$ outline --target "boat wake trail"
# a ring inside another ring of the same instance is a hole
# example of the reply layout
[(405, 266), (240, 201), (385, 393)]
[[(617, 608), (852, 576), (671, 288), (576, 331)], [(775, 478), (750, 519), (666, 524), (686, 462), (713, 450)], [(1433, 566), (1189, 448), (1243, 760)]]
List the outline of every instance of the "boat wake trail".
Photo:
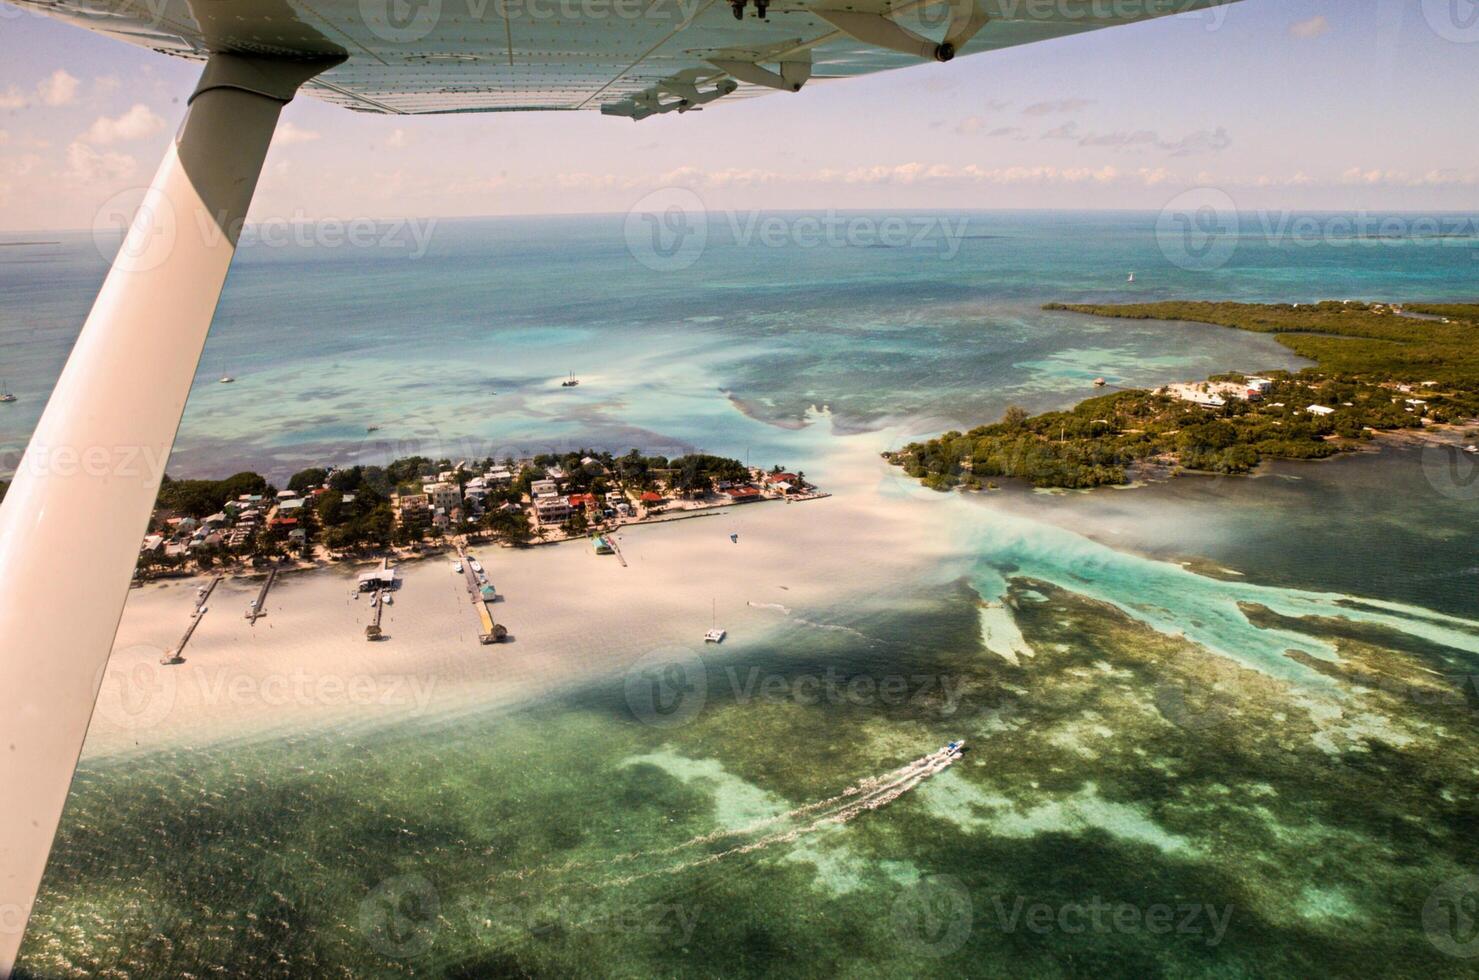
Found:
[(777, 844), (793, 842), (801, 837), (842, 825), (863, 814), (884, 807), (956, 762), (965, 752), (964, 742), (955, 742), (881, 776), (867, 777), (831, 796), (737, 828), (715, 830), (664, 848), (637, 850), (598, 860), (573, 860), (560, 865), (512, 872), (498, 877), (526, 878), (534, 874), (606, 869), (639, 860), (648, 861), (681, 858), (692, 850), (730, 842), (731, 846), (660, 867), (632, 874), (608, 876), (595, 883), (602, 885), (622, 885), (660, 875), (675, 874), (735, 856), (752, 853)]

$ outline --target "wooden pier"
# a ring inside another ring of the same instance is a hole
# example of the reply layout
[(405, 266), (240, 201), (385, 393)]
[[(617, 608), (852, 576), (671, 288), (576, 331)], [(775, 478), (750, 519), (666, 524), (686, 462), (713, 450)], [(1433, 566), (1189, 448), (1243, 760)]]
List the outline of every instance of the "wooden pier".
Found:
[(263, 583), (254, 604), (248, 609), (245, 616), (253, 626), (259, 616), (265, 615), (265, 604), (268, 594), (278, 572), (278, 567), (275, 563), (270, 570), (266, 579)]
[(372, 622), (364, 628), (367, 641), (374, 641), (382, 638), (381, 621), (384, 604), (384, 589), (377, 589), (373, 594), (372, 604), (373, 614)]
[(177, 665), (184, 662), (183, 652), (185, 648), (208, 608), (206, 603), (223, 577), (218, 573), (199, 593), (189, 623), (177, 645), (163, 656), (160, 662), (164, 665)]

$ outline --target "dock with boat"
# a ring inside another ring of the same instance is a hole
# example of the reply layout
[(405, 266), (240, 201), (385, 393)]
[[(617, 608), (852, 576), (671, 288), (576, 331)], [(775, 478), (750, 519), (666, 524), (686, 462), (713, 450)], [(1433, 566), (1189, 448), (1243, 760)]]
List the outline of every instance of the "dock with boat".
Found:
[(496, 622), (490, 607), (498, 599), (496, 590), (483, 574), (482, 567), (475, 557), (468, 554), (460, 544), (457, 549), (458, 559), (457, 565), (461, 569), (469, 596), (479, 618), (480, 627), (479, 642), (486, 645), (503, 641), (507, 636), (507, 628)]
[(279, 569), (278, 565), (274, 564), (271, 568), (259, 591), (257, 598), (251, 602), (245, 616), (251, 624), (255, 625), (256, 620), (261, 616), (265, 615), (265, 603), (271, 588), (274, 583)]

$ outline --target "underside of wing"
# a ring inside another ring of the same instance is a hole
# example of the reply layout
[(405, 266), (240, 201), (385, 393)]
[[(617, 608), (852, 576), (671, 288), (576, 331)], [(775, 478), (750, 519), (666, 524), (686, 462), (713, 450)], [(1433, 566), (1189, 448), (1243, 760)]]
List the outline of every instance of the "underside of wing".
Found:
[(344, 62), (305, 88), (315, 97), (358, 111), (395, 114), (589, 109), (639, 119), (659, 112), (690, 111), (720, 98), (799, 90), (809, 79), (843, 78), (1041, 41), (1168, 15), (1205, 10), (1234, 0), (842, 0), (500, 0), (13, 0), (23, 6), (159, 52), (198, 60), (215, 51), (285, 57), (345, 56)]

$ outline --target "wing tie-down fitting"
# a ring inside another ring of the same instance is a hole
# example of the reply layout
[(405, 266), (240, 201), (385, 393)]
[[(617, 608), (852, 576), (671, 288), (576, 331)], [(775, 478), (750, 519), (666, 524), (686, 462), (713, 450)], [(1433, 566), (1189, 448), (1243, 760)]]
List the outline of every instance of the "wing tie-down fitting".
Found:
[[(653, 115), (675, 111), (682, 113), (698, 108), (735, 91), (739, 84), (731, 79), (720, 79), (709, 89), (699, 89), (697, 79), (704, 74), (703, 69), (690, 69), (677, 75), (662, 79), (649, 88), (618, 102), (601, 105), (602, 114), (619, 116), (640, 120)], [(674, 97), (671, 101), (663, 101), (665, 95)]]
[(764, 56), (749, 58), (720, 53), (709, 54), (705, 60), (738, 81), (775, 89), (792, 92), (798, 92), (810, 77), (812, 70), (812, 57), (810, 48), (781, 55), (776, 61), (779, 70), (775, 71), (762, 67), (761, 62), (772, 60)]
[(952, 60), (958, 49), (969, 41), (988, 21), (988, 16), (981, 7), (980, 0), (949, 0), (950, 17), (944, 40), (936, 42), (897, 23), (884, 12), (853, 9), (812, 9), (813, 13), (860, 42), (931, 60), (946, 62)]

